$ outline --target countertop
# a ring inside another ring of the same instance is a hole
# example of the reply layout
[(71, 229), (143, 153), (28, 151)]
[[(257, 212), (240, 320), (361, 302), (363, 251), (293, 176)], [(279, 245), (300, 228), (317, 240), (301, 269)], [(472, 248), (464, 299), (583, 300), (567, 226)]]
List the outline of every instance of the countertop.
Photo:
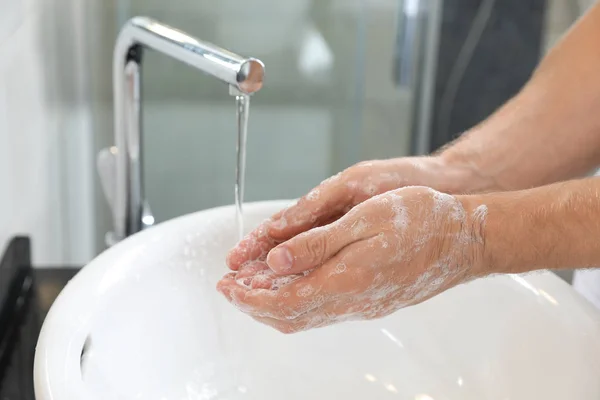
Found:
[(11, 341), (11, 350), (12, 355), (4, 376), (0, 379), (0, 400), (34, 400), (33, 381), (33, 366), (35, 347), (42, 323), (52, 304), (62, 289), (73, 276), (78, 272), (80, 268), (70, 268), (66, 267), (56, 268), (38, 268), (30, 269), (32, 285), (20, 328), (15, 339)]

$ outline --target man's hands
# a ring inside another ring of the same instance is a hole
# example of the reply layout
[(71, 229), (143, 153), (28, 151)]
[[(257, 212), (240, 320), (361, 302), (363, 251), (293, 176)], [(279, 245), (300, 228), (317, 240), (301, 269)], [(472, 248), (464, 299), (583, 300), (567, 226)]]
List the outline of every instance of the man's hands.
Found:
[[(482, 227), (485, 222), (486, 210), (484, 205), (473, 210), (466, 209), (458, 198), (423, 187), (410, 187), (388, 192), (365, 201), (332, 223), (300, 234), (271, 250), (265, 262), (264, 256), (277, 241), (270, 238), (263, 227), (254, 233), (255, 245), (251, 246), (255, 260), (246, 262), (237, 273), (229, 274), (219, 283), (218, 288), (233, 304), (256, 319), (283, 332), (289, 333), (328, 325), (345, 320), (368, 319), (383, 317), (405, 306), (418, 303), (454, 286), (479, 276), (483, 251)], [(301, 221), (312, 221), (311, 225), (323, 220), (302, 217)], [(307, 230), (307, 225), (295, 225), (286, 218), (287, 226), (301, 226)], [(338, 187), (357, 198), (361, 195)]]
[(378, 194), (407, 186), (422, 185), (450, 193), (468, 191), (467, 185), (471, 180), (472, 172), (466, 168), (453, 167), (446, 165), (440, 157), (413, 157), (360, 163), (323, 182), (291, 207), (276, 214), (240, 242), (227, 256), (227, 263), (232, 270), (237, 271), (244, 266), (265, 260), (268, 253), (274, 246), (312, 228), (326, 225), (337, 220), (358, 204)]

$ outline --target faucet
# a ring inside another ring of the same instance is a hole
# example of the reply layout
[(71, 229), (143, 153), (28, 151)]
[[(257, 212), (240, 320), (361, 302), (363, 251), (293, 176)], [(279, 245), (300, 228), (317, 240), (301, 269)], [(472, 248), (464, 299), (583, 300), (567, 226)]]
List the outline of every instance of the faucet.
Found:
[(143, 188), (141, 102), (141, 68), (143, 51), (148, 48), (170, 56), (228, 84), (230, 94), (234, 96), (244, 96), (253, 94), (262, 88), (264, 76), (264, 65), (259, 59), (243, 57), (209, 43), (196, 39), (183, 32), (146, 17), (136, 17), (128, 21), (119, 34), (114, 50), (113, 67), (114, 123), (115, 147), (101, 151), (98, 157), (98, 168), (106, 197), (112, 209), (114, 231), (106, 234), (106, 244), (110, 246), (125, 238), (154, 224), (154, 219), (145, 198)]
[(410, 93), (412, 97), (412, 109), (410, 121), (411, 143), (410, 153), (414, 155), (423, 155), (431, 152), (431, 122), (433, 118), (433, 108), (435, 93), (436, 71), (441, 24), (443, 13), (443, 0), (402, 0), (398, 5), (397, 31), (394, 52), (394, 79), (397, 87)]

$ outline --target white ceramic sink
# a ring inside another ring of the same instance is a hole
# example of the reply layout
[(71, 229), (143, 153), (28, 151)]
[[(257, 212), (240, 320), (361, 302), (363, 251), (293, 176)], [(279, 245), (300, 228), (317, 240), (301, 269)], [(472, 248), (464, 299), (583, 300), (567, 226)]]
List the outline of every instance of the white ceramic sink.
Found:
[[(503, 276), (478, 281), (454, 289), (427, 302), (377, 321), (349, 323), (286, 336), (245, 316), (227, 303), (213, 287), (226, 270), (224, 254), (236, 242), (233, 207), (227, 207), (203, 211), (161, 224), (125, 240), (97, 257), (68, 284), (52, 307), (41, 332), (35, 358), (35, 387), (37, 400), (145, 399), (192, 400), (225, 399), (297, 400), (314, 399), (408, 399), (415, 400), (478, 399), (516, 400), (521, 399), (600, 399), (600, 316), (564, 282), (548, 273), (525, 277)], [(246, 204), (247, 223), (251, 228), (288, 203), (282, 202)]]

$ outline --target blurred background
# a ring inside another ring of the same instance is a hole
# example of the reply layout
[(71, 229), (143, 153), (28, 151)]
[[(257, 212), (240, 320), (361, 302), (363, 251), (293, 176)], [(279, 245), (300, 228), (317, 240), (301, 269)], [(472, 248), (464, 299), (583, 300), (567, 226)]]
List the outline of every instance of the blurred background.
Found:
[[(133, 16), (146, 15), (242, 55), (260, 58), (266, 65), (266, 85), (251, 101), (247, 164), (246, 201), (297, 198), (324, 179), (361, 160), (425, 154), (438, 149), (493, 112), (521, 88), (543, 56), (594, 1), (588, 0), (25, 0), (0, 0), (0, 256), (0, 352), (0, 399), (33, 399), (33, 354), (40, 326), (54, 299), (79, 268), (105, 249), (105, 234), (112, 229), (112, 216), (95, 166), (99, 151), (113, 145), (112, 54), (119, 29)], [(236, 126), (234, 102), (226, 86), (164, 56), (147, 51), (143, 68), (143, 146), (146, 195), (157, 223), (201, 209), (234, 203)], [(18, 235), (32, 238), (32, 252), (27, 238), (10, 239)], [(560, 273), (569, 282), (571, 272)]]
[[(104, 234), (112, 228), (110, 211), (103, 195), (95, 165), (98, 151), (113, 144), (112, 77), (112, 49), (120, 27), (131, 17), (144, 14), (238, 53), (262, 59), (267, 67), (265, 88), (251, 99), (246, 201), (297, 197), (329, 176), (361, 160), (427, 153), (443, 145), (482, 119), (519, 90), (544, 54), (593, 1), (541, 0), (255, 0), (247, 3), (240, 0), (88, 0), (0, 0), (0, 247), (17, 233), (32, 236), (34, 265), (82, 265), (104, 249)], [(233, 203), (236, 131), (234, 102), (224, 85), (166, 57), (148, 51), (143, 73), (145, 190), (157, 222), (202, 209)]]

